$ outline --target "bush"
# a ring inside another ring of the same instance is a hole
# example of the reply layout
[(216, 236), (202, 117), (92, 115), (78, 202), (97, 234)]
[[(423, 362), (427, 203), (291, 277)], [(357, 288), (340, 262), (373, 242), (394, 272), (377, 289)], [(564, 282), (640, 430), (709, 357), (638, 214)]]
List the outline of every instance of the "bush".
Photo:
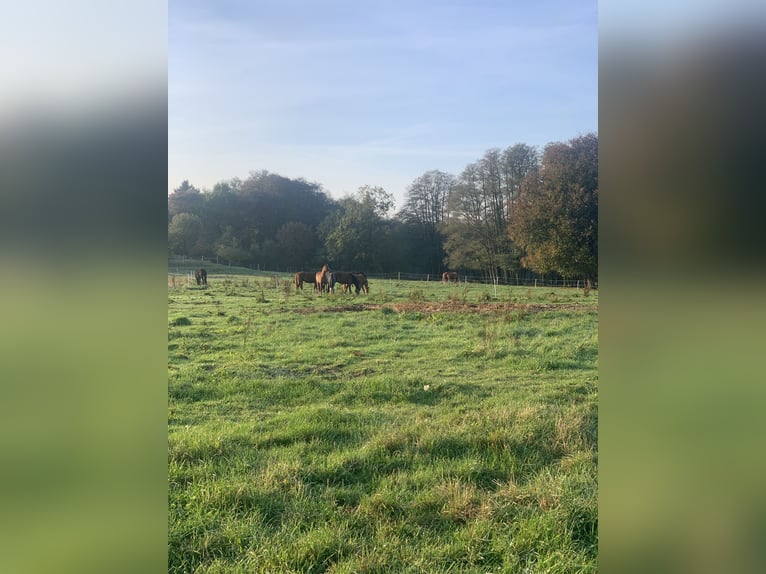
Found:
[(409, 295), (409, 300), (413, 302), (421, 302), (425, 300), (425, 295), (422, 289), (413, 289)]

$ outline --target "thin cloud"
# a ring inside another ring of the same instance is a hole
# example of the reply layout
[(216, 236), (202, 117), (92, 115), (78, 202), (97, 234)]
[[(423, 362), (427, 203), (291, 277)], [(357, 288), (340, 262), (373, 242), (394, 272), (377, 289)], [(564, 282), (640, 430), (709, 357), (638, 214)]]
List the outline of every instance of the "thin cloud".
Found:
[(329, 188), (353, 189), (366, 183), (399, 188), (430, 168), (456, 172), (491, 148), (522, 142), (538, 146), (597, 129), (597, 59), (596, 2), (557, 1), (514, 7), (502, 2), (369, 2), (361, 6), (352, 2), (288, 2), (171, 4), (169, 64), (169, 139), (171, 184), (193, 170), (205, 186), (258, 168), (321, 181)]

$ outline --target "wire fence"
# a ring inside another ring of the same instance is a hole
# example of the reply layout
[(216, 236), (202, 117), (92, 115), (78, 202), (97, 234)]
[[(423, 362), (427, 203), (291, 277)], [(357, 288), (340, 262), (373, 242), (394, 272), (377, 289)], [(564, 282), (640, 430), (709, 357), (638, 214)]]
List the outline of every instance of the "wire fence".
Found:
[[(557, 277), (546, 277), (526, 272), (507, 277), (499, 277), (493, 278), (482, 275), (462, 273), (458, 272), (458, 280), (449, 284), (476, 284), (539, 287), (582, 288), (588, 286), (592, 289), (598, 289), (598, 282), (581, 279), (569, 279)], [(303, 271), (307, 269), (262, 270), (259, 265), (254, 268), (241, 265), (234, 261), (215, 260), (182, 256), (168, 258), (168, 273), (177, 277), (184, 276), (193, 281), (193, 269), (203, 266), (215, 264), (215, 269), (208, 269), (208, 273), (233, 274), (253, 274), (267, 276), (282, 274), (291, 275), (298, 271)], [(371, 279), (407, 281), (442, 282), (442, 274), (398, 272), (388, 273), (364, 273)]]
[[(478, 284), (541, 287), (563, 287), (582, 288), (586, 286), (587, 281), (582, 279), (555, 279), (551, 278), (522, 276), (489, 278), (481, 275), (464, 274), (458, 273), (458, 281), (450, 284)], [(442, 274), (421, 274), (397, 272), (395, 273), (373, 274), (366, 274), (369, 278), (397, 280), (433, 282), (431, 281), (442, 282)], [(590, 281), (591, 289), (597, 289), (597, 281)]]

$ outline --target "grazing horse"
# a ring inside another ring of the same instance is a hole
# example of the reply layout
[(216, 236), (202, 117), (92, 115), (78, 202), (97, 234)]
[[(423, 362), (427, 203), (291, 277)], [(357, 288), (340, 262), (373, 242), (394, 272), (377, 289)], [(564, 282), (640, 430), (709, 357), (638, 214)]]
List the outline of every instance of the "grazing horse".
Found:
[(343, 292), (351, 291), (350, 290), (352, 286), (356, 287), (357, 293), (359, 292), (359, 287), (358, 280), (352, 273), (346, 272), (333, 272), (335, 283), (341, 283), (343, 286)]
[(203, 268), (195, 270), (194, 274), (197, 285), (207, 285), (207, 274), (206, 269)]
[(444, 272), (442, 275), (442, 283), (444, 284), (452, 282), (457, 283), (459, 283), (459, 276), (457, 272)]
[(365, 274), (361, 272), (356, 271), (351, 273), (357, 279), (356, 289), (356, 293), (359, 294), (360, 290), (364, 291), (368, 296), (369, 292), (369, 288), (367, 278)]
[(315, 273), (311, 272), (297, 272), (294, 277), (296, 289), (303, 289), (303, 283), (308, 283), (315, 284), (316, 278)]
[(315, 272), (315, 289), (321, 294), (325, 289), (328, 284), (326, 275), (330, 269), (326, 263), (320, 272)]

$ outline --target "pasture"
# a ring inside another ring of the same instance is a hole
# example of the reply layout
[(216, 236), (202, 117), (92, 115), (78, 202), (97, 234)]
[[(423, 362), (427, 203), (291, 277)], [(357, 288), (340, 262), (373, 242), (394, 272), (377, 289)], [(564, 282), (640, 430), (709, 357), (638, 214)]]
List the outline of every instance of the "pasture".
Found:
[(168, 390), (169, 572), (329, 573), (450, 572), (596, 572), (597, 559), (597, 331), (598, 293), (579, 290), (498, 286), (466, 285), (370, 279), (370, 295), (296, 291), (291, 276), (222, 275), (208, 267), (208, 287), (168, 278)]

